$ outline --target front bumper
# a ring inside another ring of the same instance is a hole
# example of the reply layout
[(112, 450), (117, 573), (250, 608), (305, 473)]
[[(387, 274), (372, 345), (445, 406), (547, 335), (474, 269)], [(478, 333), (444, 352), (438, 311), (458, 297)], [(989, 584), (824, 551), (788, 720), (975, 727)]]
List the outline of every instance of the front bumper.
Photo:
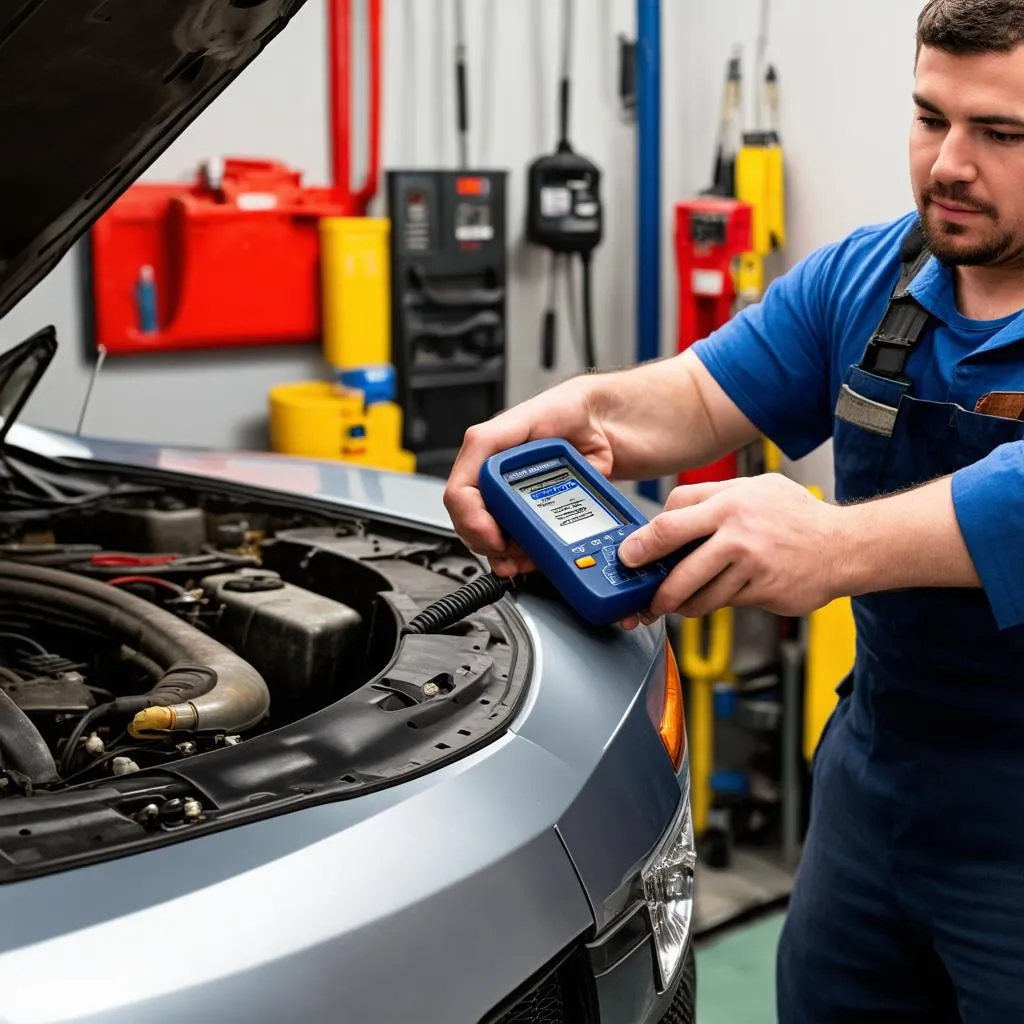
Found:
[[(695, 1019), (695, 982), (691, 928), (693, 905), (693, 835), (688, 791), (684, 793), (671, 825), (640, 871), (616, 895), (622, 910), (596, 937), (570, 947), (486, 1016), (483, 1024), (676, 1024)], [(665, 884), (685, 874), (686, 885)]]
[(646, 1024), (663, 1020), (671, 1007), (677, 1009), (684, 1021), (694, 1016), (694, 993), (692, 935), (694, 866), (695, 860), (689, 792), (685, 791), (672, 824), (650, 858), (625, 891), (624, 910), (614, 922), (586, 947), (596, 986), (601, 1021)]

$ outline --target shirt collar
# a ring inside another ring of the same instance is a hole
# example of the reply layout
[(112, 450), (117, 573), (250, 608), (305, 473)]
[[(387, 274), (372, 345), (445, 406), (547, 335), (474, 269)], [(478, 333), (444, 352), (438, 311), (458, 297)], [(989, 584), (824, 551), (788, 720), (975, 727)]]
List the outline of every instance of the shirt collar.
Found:
[(985, 351), (1024, 339), (1024, 311), (991, 321), (978, 321), (963, 316), (957, 308), (954, 269), (931, 257), (912, 283), (908, 290), (929, 313), (944, 324), (957, 331), (988, 335), (987, 339), (977, 351)]

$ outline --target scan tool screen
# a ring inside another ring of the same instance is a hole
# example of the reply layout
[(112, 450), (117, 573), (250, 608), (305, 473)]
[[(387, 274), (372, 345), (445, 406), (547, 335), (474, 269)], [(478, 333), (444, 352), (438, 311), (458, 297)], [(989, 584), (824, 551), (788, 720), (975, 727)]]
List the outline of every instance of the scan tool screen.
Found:
[(549, 525), (567, 546), (604, 531), (616, 528), (623, 524), (622, 520), (612, 515), (608, 508), (598, 500), (573, 470), (566, 465), (515, 484), (516, 489), (522, 494), (541, 519)]

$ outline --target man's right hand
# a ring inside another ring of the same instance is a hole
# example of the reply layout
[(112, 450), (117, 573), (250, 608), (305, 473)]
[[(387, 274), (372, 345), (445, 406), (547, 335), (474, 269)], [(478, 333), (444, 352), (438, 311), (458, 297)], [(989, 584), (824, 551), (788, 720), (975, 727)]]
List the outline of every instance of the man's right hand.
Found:
[(509, 542), (485, 508), (478, 487), (480, 467), (488, 457), (531, 440), (558, 437), (571, 443), (608, 479), (639, 480), (656, 478), (689, 467), (704, 465), (756, 439), (759, 433), (726, 395), (692, 351), (671, 358), (612, 373), (589, 374), (570, 379), (468, 431), (444, 493), (444, 502), (458, 534), (470, 549), (488, 559), (495, 574), (507, 577), (533, 570), (532, 562), (513, 544)]
[(591, 383), (594, 377), (579, 377), (563, 383), (468, 430), (444, 491), (444, 501), (456, 531), (470, 549), (487, 558), (494, 573), (505, 578), (531, 571), (534, 565), (516, 544), (505, 537), (501, 529), (485, 508), (478, 486), (479, 472), (484, 461), (493, 455), (529, 441), (544, 438), (560, 438), (568, 441), (604, 475), (611, 476), (613, 468), (612, 447), (593, 406)]

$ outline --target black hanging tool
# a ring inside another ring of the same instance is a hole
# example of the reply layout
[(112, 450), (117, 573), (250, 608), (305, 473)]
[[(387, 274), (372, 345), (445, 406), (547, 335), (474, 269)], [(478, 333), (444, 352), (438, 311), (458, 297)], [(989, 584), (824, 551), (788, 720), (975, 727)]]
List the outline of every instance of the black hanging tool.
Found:
[(466, 76), (466, 51), (463, 0), (455, 0), (456, 44), (456, 97), (459, 140), (459, 166), (463, 169), (468, 168), (468, 114)]
[(559, 104), (560, 137), (555, 153), (537, 158), (529, 167), (526, 236), (529, 241), (552, 251), (551, 280), (548, 308), (544, 316), (542, 342), (542, 364), (547, 370), (554, 366), (557, 331), (556, 314), (557, 274), (563, 256), (579, 256), (582, 266), (583, 288), (583, 330), (586, 368), (596, 367), (593, 335), (591, 257), (603, 234), (603, 215), (600, 194), (601, 172), (595, 164), (574, 151), (568, 139), (571, 83), (570, 72), (570, 56), (573, 27), (573, 0), (564, 0), (564, 29)]

